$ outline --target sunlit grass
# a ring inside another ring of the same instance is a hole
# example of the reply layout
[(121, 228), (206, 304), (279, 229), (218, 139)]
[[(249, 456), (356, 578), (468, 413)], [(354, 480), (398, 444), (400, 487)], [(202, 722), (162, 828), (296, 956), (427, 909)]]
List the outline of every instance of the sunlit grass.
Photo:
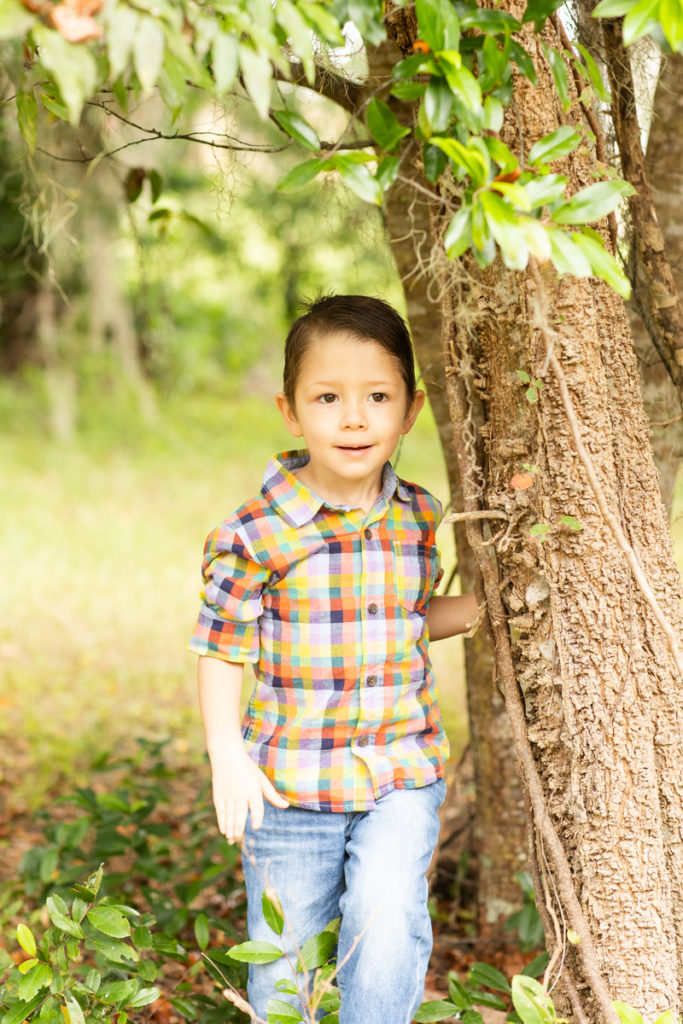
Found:
[[(129, 743), (136, 735), (170, 737), (178, 757), (197, 761), (204, 753), (195, 696), (195, 658), (183, 650), (196, 616), (202, 543), (208, 530), (260, 487), (264, 467), (272, 452), (294, 446), (268, 396), (215, 395), (176, 397), (160, 403), (158, 423), (145, 426), (133, 408), (123, 416), (115, 401), (84, 410), (88, 428), (75, 443), (61, 444), (46, 439), (25, 412), (0, 442), (0, 473), (5, 484), (0, 490), (0, 565), (0, 738), (9, 764), (13, 757), (25, 765), (21, 785), (8, 796), (14, 806), (34, 805), (61, 774), (80, 780), (93, 753)], [(426, 410), (402, 448), (398, 470), (403, 477), (420, 482), (447, 504), (447, 488), (435, 429)], [(445, 715), (456, 754), (464, 739), (464, 701), (461, 684), (461, 647), (459, 641), (443, 641), (431, 648)], [(455, 557), (448, 527), (439, 536), (447, 575)]]

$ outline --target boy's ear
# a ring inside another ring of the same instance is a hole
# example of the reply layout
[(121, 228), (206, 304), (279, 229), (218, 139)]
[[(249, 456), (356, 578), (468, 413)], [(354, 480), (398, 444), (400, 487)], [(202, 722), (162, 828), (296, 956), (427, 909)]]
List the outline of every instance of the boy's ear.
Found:
[(421, 390), (417, 390), (404, 419), (401, 431), (401, 434), (407, 434), (411, 429), (425, 402), (425, 392)]
[(281, 392), (276, 395), (276, 404), (290, 433), (295, 437), (302, 437), (302, 431), (298, 423), (294, 409), (290, 404), (284, 393)]

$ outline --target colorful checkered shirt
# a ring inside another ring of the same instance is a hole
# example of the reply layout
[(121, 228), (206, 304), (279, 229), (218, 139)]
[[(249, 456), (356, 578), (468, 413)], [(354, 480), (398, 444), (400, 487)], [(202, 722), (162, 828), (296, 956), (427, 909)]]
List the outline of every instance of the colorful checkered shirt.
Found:
[(372, 809), (377, 799), (393, 788), (419, 788), (443, 776), (448, 751), (427, 650), (426, 615), (428, 602), (441, 576), (434, 532), (442, 512), (438, 501), (423, 489), (398, 479), (389, 463), (384, 466), (382, 493), (369, 512), (327, 504), (297, 479), (294, 471), (306, 464), (309, 455), (304, 451), (278, 455), (268, 464), (261, 493), (220, 524), (207, 538), (203, 566), (202, 608), (188, 649), (198, 654), (255, 664), (256, 683), (243, 722), (243, 735), (250, 755), (292, 805), (310, 809), (343, 812)]

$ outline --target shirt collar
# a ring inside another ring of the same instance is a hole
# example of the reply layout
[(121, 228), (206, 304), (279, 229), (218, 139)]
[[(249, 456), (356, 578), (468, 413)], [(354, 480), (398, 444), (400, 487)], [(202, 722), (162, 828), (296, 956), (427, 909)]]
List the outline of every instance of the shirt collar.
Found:
[[(309, 460), (309, 452), (305, 449), (277, 454), (271, 459), (264, 474), (262, 493), (289, 524), (296, 528), (301, 527), (312, 520), (323, 506), (343, 511), (349, 511), (349, 506), (335, 506), (329, 505), (299, 480), (295, 474), (296, 470), (302, 468)], [(396, 494), (400, 501), (410, 501), (410, 493), (404, 483), (399, 479), (390, 463), (386, 462), (383, 468), (381, 498), (387, 502)]]

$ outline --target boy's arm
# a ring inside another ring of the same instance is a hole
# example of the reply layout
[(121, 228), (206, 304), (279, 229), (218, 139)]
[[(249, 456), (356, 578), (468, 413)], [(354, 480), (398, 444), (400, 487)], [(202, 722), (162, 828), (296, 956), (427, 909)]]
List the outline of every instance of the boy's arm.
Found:
[(230, 843), (240, 839), (243, 834), (249, 809), (252, 827), (258, 830), (263, 820), (263, 796), (277, 807), (288, 807), (287, 802), (276, 790), (270, 781), (247, 754), (240, 729), (240, 696), (244, 665), (201, 655), (198, 666), (199, 700), (212, 772), (214, 802), (220, 831)]
[(430, 641), (438, 640), (469, 631), (476, 621), (479, 613), (477, 601), (472, 593), (459, 596), (435, 595), (429, 601), (427, 620)]

